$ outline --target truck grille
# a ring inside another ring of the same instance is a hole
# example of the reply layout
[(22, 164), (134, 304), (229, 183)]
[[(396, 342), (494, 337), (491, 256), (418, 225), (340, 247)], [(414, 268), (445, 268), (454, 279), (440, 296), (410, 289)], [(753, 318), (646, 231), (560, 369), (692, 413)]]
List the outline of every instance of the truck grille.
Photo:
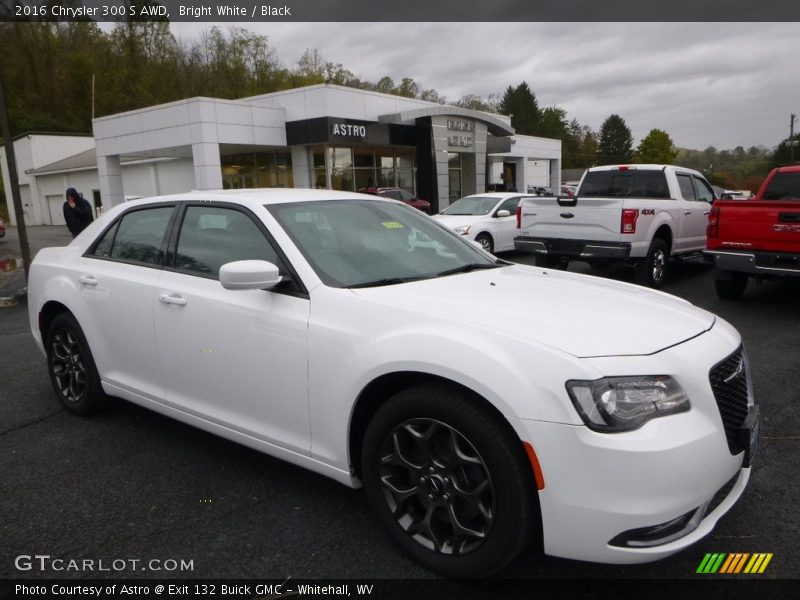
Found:
[(709, 374), (710, 384), (720, 412), (723, 423), (729, 450), (734, 456), (746, 449), (740, 445), (738, 431), (748, 414), (748, 393), (746, 365), (744, 360), (743, 349), (741, 345), (735, 352), (712, 368)]

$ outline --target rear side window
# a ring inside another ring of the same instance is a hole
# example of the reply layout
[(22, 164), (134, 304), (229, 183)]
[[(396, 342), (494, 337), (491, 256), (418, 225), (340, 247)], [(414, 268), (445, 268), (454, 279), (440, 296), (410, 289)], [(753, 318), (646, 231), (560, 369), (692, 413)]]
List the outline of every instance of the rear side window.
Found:
[(665, 199), (670, 197), (665, 175), (662, 170), (613, 170), (591, 171), (586, 174), (579, 190), (579, 196), (607, 198), (632, 198)]
[(125, 214), (104, 234), (90, 254), (92, 256), (152, 265), (160, 264), (162, 256), (161, 249), (167, 227), (174, 210), (172, 206), (135, 210)]
[(795, 200), (800, 199), (800, 172), (787, 172), (783, 173), (776, 173), (768, 185), (763, 196), (763, 200)]

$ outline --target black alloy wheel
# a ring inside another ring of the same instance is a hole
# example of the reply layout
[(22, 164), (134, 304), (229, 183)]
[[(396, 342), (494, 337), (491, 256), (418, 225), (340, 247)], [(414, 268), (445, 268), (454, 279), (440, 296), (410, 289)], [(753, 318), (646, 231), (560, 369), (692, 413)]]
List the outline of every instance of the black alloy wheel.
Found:
[(82, 415), (90, 414), (101, 407), (105, 398), (93, 358), (83, 332), (74, 317), (68, 313), (62, 313), (54, 319), (48, 331), (45, 344), (48, 364), (48, 369), (53, 387), (60, 401), (71, 412)]
[(362, 450), (362, 478), (369, 501), (379, 518), (398, 544), (414, 558), (429, 568), (451, 577), (477, 577), (489, 575), (502, 569), (527, 546), (541, 526), (535, 480), (521, 442), (507, 423), (475, 399), (456, 389), (432, 384), (422, 384), (399, 392), (380, 408), (367, 429)]

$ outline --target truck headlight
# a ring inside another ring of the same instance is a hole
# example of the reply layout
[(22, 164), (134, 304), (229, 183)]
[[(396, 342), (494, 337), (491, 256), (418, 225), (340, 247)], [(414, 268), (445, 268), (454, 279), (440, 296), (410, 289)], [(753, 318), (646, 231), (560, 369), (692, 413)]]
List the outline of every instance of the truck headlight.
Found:
[(635, 430), (651, 419), (677, 413), (685, 412), (690, 409), (690, 402), (688, 397), (676, 381), (671, 376), (654, 376), (610, 377), (592, 381), (571, 380), (566, 383), (568, 394), (580, 415), (588, 427), (596, 431), (605, 432), (619, 432)]
[(455, 227), (453, 230), (457, 233), (462, 235), (466, 235), (468, 234), (470, 230), (470, 226), (468, 225), (464, 225), (466, 226)]

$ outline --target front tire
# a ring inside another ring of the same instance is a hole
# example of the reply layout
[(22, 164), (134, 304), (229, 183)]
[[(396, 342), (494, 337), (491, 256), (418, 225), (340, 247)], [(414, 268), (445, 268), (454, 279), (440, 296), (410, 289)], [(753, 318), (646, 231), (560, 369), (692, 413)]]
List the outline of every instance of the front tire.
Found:
[(494, 248), (493, 247), (493, 240), (488, 234), (482, 233), (475, 237), (475, 241), (479, 243), (483, 249), (493, 255)]
[(520, 440), (500, 418), (472, 398), (452, 388), (423, 384), (399, 392), (380, 408), (368, 427), (363, 444), (362, 459), (363, 484), (370, 503), (381, 521), (401, 548), (426, 567), (451, 577), (461, 578), (487, 576), (505, 567), (528, 545), (540, 524), (535, 482)]
[(636, 279), (639, 284), (653, 288), (661, 288), (666, 280), (667, 276), (669, 256), (669, 249), (666, 242), (660, 238), (656, 238), (652, 242), (647, 255), (645, 259), (636, 266)]
[(101, 385), (99, 376), (87, 341), (80, 326), (74, 316), (68, 313), (63, 313), (56, 316), (49, 327), (45, 342), (48, 370), (53, 387), (60, 401), (69, 411), (79, 415), (88, 415), (102, 408), (106, 401), (106, 397)]

